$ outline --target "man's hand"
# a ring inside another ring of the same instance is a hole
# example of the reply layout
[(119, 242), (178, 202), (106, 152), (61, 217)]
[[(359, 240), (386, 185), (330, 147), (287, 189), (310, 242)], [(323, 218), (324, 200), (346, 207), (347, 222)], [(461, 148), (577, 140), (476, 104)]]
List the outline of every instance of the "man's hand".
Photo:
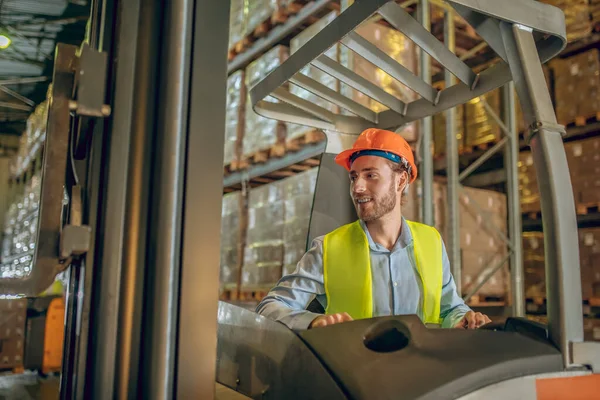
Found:
[(351, 316), (345, 312), (343, 313), (338, 313), (330, 315), (322, 315), (314, 319), (309, 326), (309, 329), (313, 328), (324, 327), (326, 326), (344, 322), (348, 322), (353, 320)]
[(490, 318), (486, 315), (481, 313), (472, 311), (468, 311), (458, 323), (453, 328), (466, 329), (475, 329), (480, 327), (486, 324), (491, 322)]

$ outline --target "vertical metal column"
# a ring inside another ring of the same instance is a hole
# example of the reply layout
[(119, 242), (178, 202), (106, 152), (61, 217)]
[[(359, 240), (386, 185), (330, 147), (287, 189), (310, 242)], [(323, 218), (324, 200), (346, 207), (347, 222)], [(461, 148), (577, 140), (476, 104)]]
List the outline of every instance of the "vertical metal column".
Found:
[(511, 284), (512, 298), (512, 315), (521, 317), (525, 315), (524, 292), (524, 278), (522, 254), (521, 223), (521, 213), (519, 197), (518, 168), (519, 142), (519, 134), (517, 130), (517, 126), (515, 104), (514, 82), (511, 82), (503, 87), (503, 108), (504, 122), (510, 133), (508, 136), (509, 140), (505, 148), (505, 152), (504, 163), (507, 176), (508, 225), (509, 232), (509, 236), (512, 246), (512, 251), (510, 255)]
[(183, 209), (184, 221), (182, 243), (179, 307), (179, 320), (177, 337), (176, 392), (174, 398), (210, 399), (214, 397), (215, 381), (220, 250), (220, 235), (223, 179), (223, 152), (225, 123), (229, 2), (220, 0), (195, 1), (192, 44), (192, 67), (189, 106), (189, 121), (185, 164)]
[[(129, 201), (127, 194), (130, 189), (128, 179), (133, 126), (132, 115), (137, 111), (144, 114), (144, 110), (136, 106), (134, 99), (148, 95), (135, 90), (134, 83), (141, 63), (148, 70), (148, 59), (139, 59), (138, 53), (139, 21), (141, 5), (139, 0), (131, 0), (118, 5), (113, 15), (109, 17), (121, 21), (115, 34), (110, 61), (118, 60), (112, 69), (113, 80), (112, 85), (107, 92), (112, 94), (110, 101), (113, 111), (111, 118), (107, 121), (103, 139), (106, 143), (107, 156), (104, 160), (104, 174), (103, 181), (106, 194), (98, 206), (99, 228), (96, 238), (101, 244), (96, 246), (94, 284), (90, 331), (92, 332), (89, 359), (85, 397), (93, 399), (120, 398), (117, 394), (117, 380), (122, 368), (129, 368), (130, 355), (125, 359), (119, 359), (118, 346), (128, 340), (119, 329), (119, 323), (122, 319), (121, 309), (122, 299), (122, 282), (123, 266), (125, 262), (124, 246), (126, 239), (125, 223)], [(103, 47), (108, 47), (109, 43), (104, 43)], [(137, 251), (137, 247), (127, 251)]]
[[(459, 296), (461, 292), (462, 274), (461, 265), (460, 242), (459, 205), (458, 192), (460, 183), (459, 178), (458, 148), (456, 134), (457, 126), (456, 119), (457, 115), (456, 108), (450, 108), (446, 113), (446, 150), (447, 172), (447, 205), (448, 209), (447, 222), (449, 233), (446, 244), (452, 272)], [(455, 53), (455, 26), (454, 22), (455, 12), (451, 9), (446, 9), (444, 15), (444, 42), (451, 52)], [(456, 82), (456, 78), (447, 68), (445, 71), (445, 88), (453, 86)]]
[[(191, 44), (194, 0), (171, 0), (161, 7), (162, 23), (159, 88), (157, 99), (161, 103), (157, 109), (155, 156), (153, 175), (153, 190), (150, 221), (147, 270), (148, 274), (144, 313), (145, 334), (143, 352), (146, 361), (142, 367), (142, 390), (137, 395), (145, 399), (166, 399), (174, 397), (176, 374), (176, 352), (181, 256), (181, 239), (183, 220), (183, 193), (185, 150), (188, 123)], [(193, 199), (192, 203), (198, 205), (202, 204), (202, 199)]]
[[(419, 173), (421, 177), (423, 198), (422, 199), (423, 223), (433, 226), (435, 224), (433, 210), (433, 156), (431, 152), (432, 138), (432, 117), (429, 116), (422, 119), (421, 126), (421, 164)], [(431, 70), (430, 57), (425, 51), (421, 49), (420, 56), (420, 76), (426, 83), (431, 84)], [(430, 30), (430, 9), (429, 0), (419, 0), (418, 10), (420, 23), (428, 30)]]
[(532, 32), (529, 28), (502, 22), (500, 26), (505, 49), (522, 108), (525, 120), (531, 128), (529, 139), (532, 151), (541, 198), (546, 268), (546, 288), (548, 307), (548, 322), (551, 340), (561, 351), (565, 368), (573, 364), (571, 343), (583, 341), (583, 322), (577, 224), (576, 220), (574, 199), (567, 161), (561, 135), (564, 131), (563, 127), (558, 125), (546, 83)]

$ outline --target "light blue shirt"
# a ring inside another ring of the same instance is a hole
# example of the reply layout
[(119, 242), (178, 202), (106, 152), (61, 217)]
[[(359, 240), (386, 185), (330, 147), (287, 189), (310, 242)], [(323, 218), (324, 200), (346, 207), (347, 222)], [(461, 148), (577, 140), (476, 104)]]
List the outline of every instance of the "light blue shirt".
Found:
[[(374, 317), (380, 316), (418, 314), (422, 320), (422, 283), (419, 278), (415, 260), (412, 233), (403, 217), (401, 234), (391, 251), (379, 244), (374, 242), (364, 222), (360, 223), (368, 239), (372, 274), (373, 312)], [(259, 304), (256, 311), (260, 314), (280, 322), (297, 331), (307, 329), (311, 322), (320, 315), (306, 310), (315, 297), (323, 307), (327, 309), (327, 300), (324, 287), (323, 266), (323, 236), (314, 239), (310, 250), (302, 257), (293, 273), (282, 278), (278, 283)], [(443, 260), (443, 283), (441, 301), (442, 328), (452, 328), (470, 309), (457, 293), (445, 247), (442, 242)]]

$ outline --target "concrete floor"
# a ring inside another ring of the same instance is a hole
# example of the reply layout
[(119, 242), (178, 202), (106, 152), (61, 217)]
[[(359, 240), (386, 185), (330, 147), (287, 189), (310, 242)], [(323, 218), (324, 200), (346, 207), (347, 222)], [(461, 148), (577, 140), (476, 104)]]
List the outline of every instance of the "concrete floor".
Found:
[[(45, 378), (40, 377), (37, 373), (30, 372), (26, 372), (21, 374), (11, 374), (13, 373), (0, 374), (0, 400), (59, 400), (59, 391), (60, 379), (56, 376), (52, 376)], [(243, 400), (248, 398), (222, 385), (216, 383), (215, 399), (220, 400)]]
[(9, 373), (0, 375), (0, 400), (59, 400), (59, 391), (60, 381), (59, 377), (53, 376), (45, 378), (40, 377), (37, 373), (31, 372), (25, 372), (21, 374), (15, 374)]

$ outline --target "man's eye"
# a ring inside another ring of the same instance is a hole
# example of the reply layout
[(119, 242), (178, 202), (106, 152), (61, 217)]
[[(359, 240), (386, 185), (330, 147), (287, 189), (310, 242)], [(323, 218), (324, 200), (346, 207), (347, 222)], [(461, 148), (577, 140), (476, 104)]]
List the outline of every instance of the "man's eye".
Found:
[(351, 182), (353, 182), (357, 179), (356, 178), (355, 176), (351, 176), (350, 178)]
[(369, 179), (376, 178), (376, 174), (368, 174), (367, 176)]

